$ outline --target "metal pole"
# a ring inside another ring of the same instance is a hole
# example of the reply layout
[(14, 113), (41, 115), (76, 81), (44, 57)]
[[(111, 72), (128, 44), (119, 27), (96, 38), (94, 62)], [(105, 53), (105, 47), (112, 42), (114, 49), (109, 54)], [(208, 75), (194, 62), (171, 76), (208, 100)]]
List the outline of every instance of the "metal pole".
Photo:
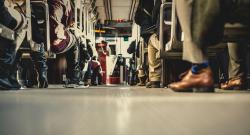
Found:
[(83, 24), (83, 1), (80, 1), (80, 19), (79, 17), (80, 21), (80, 25), (79, 23), (80, 27), (81, 32), (83, 32), (83, 26), (82, 28)]

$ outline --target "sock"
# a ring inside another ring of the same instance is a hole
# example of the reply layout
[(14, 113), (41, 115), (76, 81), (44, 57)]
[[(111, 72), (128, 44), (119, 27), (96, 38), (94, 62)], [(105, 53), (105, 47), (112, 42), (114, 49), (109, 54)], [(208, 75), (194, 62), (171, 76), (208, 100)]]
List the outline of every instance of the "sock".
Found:
[(194, 74), (198, 74), (198, 72), (202, 69), (206, 68), (210, 65), (209, 64), (207, 60), (206, 62), (198, 64), (194, 64), (191, 68), (192, 73)]

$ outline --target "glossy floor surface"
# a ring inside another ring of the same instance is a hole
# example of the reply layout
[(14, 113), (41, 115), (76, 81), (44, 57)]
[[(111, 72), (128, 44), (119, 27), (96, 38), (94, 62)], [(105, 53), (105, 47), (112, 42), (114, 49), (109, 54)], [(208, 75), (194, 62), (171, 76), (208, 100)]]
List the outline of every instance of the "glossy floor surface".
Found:
[(16, 91), (0, 91), (0, 135), (250, 135), (250, 93), (246, 92), (230, 92), (220, 91), (216, 93), (209, 94), (187, 93), (175, 93), (168, 89), (148, 89), (136, 87), (93, 87), (82, 89), (62, 89), (56, 88), (44, 90), (40, 90), (32, 89)]

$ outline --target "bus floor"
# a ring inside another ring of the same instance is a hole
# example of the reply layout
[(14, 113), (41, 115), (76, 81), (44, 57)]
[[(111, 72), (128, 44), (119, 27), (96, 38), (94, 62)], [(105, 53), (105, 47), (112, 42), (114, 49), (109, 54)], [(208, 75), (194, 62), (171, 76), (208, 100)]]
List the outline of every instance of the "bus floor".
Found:
[(60, 86), (55, 86), (47, 90), (31, 89), (16, 91), (0, 91), (0, 135), (250, 135), (250, 93), (247, 91), (240, 92), (234, 91), (225, 91), (219, 90), (215, 93), (176, 93), (168, 89), (148, 89), (140, 87), (112, 86), (105, 86), (93, 87), (82, 89), (61, 89)]

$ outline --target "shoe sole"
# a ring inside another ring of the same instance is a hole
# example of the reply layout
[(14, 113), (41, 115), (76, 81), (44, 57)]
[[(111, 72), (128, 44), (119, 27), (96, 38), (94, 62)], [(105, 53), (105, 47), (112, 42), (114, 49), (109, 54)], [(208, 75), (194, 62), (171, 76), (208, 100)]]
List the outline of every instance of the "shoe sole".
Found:
[(224, 89), (222, 90), (236, 90), (240, 91), (240, 90), (244, 91), (248, 89), (247, 88), (243, 86), (235, 86), (230, 88)]
[(201, 93), (214, 93), (215, 92), (214, 87), (198, 87), (196, 88), (185, 89), (179, 90), (174, 90), (172, 91), (179, 92), (186, 92)]

